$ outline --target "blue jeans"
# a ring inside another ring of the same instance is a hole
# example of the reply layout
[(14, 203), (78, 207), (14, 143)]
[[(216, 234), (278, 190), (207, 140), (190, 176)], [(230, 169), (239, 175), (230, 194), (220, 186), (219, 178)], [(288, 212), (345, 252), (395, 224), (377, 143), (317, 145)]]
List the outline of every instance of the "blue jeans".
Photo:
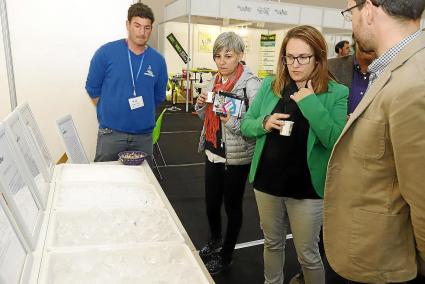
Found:
[(260, 217), (260, 223), (264, 236), (264, 270), (265, 284), (282, 284), (284, 279), (283, 268), (285, 260), (285, 247), (287, 231), (290, 223), (293, 239), (299, 262), (301, 266), (306, 284), (325, 284), (325, 275), (324, 268), (319, 250), (320, 231), (322, 226), (323, 204), (323, 200), (319, 199), (296, 199), (271, 195), (255, 190), (255, 195)]
[(138, 150), (144, 152), (149, 155), (148, 162), (150, 163), (153, 151), (152, 137), (152, 133), (142, 134), (132, 134), (120, 132), (107, 128), (99, 128), (98, 133), (96, 152), (95, 159), (94, 161), (97, 162), (114, 161), (118, 160), (118, 153), (122, 151)]

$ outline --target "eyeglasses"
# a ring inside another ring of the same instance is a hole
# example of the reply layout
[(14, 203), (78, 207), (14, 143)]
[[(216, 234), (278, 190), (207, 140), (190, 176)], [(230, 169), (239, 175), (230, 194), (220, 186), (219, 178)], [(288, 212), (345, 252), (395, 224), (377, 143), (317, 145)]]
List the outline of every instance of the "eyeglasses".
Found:
[(283, 63), (286, 65), (293, 65), (296, 59), (300, 65), (306, 65), (310, 63), (312, 57), (314, 57), (314, 55), (301, 55), (296, 57), (292, 56), (283, 56)]
[(362, 1), (362, 2), (343, 11), (341, 11), (341, 15), (343, 16), (345, 21), (350, 22), (352, 21), (352, 10), (355, 8), (359, 7), (365, 3), (367, 1)]
[[(364, 0), (358, 4), (347, 9), (343, 11), (341, 11), (341, 15), (343, 16), (345, 21), (350, 22), (352, 21), (352, 10), (357, 7), (359, 7), (367, 2)], [(369, 1), (371, 2), (373, 6), (378, 7), (382, 5), (386, 0), (383, 0), (382, 3), (376, 3), (376, 1), (374, 0)]]

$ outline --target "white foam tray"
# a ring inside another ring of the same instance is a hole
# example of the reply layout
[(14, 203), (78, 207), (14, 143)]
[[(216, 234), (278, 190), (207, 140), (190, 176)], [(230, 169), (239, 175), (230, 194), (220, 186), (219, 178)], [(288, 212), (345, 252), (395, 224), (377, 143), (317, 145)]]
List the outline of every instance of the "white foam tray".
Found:
[(124, 245), (139, 244), (157, 242), (169, 242), (184, 243), (184, 239), (168, 211), (164, 209), (155, 208), (151, 208), (147, 210), (123, 209), (106, 210), (92, 209), (85, 211), (57, 211), (52, 213), (49, 223), (47, 238), (47, 250), (52, 250), (60, 248), (85, 247), (99, 247), (117, 245)]
[(47, 253), (43, 258), (42, 266), (38, 281), (39, 284), (55, 283), (66, 284), (93, 284), (97, 283), (120, 284), (160, 283), (167, 284), (195, 284), (209, 283), (202, 270), (201, 265), (187, 246), (183, 244), (153, 244), (121, 249), (106, 248), (66, 251), (59, 251)]
[(153, 185), (146, 183), (133, 184), (94, 182), (71, 182), (69, 183), (57, 183), (56, 186), (53, 207), (54, 211), (78, 211), (96, 208), (104, 209), (134, 208), (141, 209), (149, 207), (165, 207), (164, 203)]
[(149, 179), (143, 167), (137, 166), (111, 165), (109, 164), (63, 164), (56, 167), (54, 178), (54, 181), (59, 182), (105, 182), (128, 183), (136, 183), (140, 182), (149, 183)]

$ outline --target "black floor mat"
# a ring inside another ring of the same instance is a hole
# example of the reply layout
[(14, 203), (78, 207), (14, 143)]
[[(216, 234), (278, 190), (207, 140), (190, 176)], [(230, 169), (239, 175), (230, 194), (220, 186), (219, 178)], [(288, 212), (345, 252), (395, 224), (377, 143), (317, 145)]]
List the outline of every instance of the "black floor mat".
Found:
[[(209, 237), (209, 230), (206, 215), (204, 196), (204, 154), (197, 153), (199, 139), (202, 123), (195, 115), (181, 111), (173, 112), (167, 111), (164, 118), (159, 142), (167, 165), (178, 165), (174, 166), (159, 167), (163, 178), (159, 180), (164, 191), (182, 223), (196, 248), (201, 248)], [(214, 277), (217, 284), (240, 284), (263, 283), (263, 245), (253, 246), (236, 250), (233, 263), (230, 269)], [(244, 214), (243, 223), (238, 242), (243, 243), (263, 239), (259, 224), (259, 218), (256, 204), (251, 184), (247, 185), (244, 200)], [(283, 269), (285, 273), (285, 279), (284, 283), (288, 283), (291, 278), (300, 270), (292, 240), (288, 240), (286, 248), (286, 261)], [(331, 272), (324, 256), (324, 260), (327, 276), (327, 284), (346, 284), (347, 282)], [(407, 283), (425, 283), (424, 277), (418, 277), (417, 279)], [(157, 153), (155, 153), (158, 163), (163, 165)], [(223, 211), (223, 228), (227, 222)], [(201, 164), (188, 166), (183, 164), (192, 164), (201, 162)], [(168, 103), (164, 103), (159, 110), (163, 109)], [(177, 105), (181, 107), (184, 111), (184, 105)], [(157, 172), (154, 168), (154, 173), (158, 176)]]

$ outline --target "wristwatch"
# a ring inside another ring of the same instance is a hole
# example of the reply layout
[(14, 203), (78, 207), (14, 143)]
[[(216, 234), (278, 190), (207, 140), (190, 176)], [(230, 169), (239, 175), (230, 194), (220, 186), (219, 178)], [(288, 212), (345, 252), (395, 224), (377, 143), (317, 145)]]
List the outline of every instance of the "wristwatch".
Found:
[(263, 120), (262, 125), (263, 130), (267, 132), (271, 132), (271, 130), (267, 130), (265, 127), (266, 124), (271, 115), (266, 115)]

